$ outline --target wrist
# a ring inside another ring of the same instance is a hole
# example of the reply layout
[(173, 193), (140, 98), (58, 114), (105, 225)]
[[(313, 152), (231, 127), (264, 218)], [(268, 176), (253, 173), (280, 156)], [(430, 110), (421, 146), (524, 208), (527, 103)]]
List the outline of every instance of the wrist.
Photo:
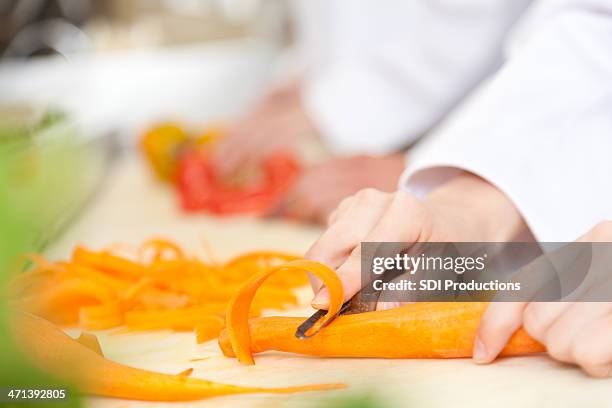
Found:
[(442, 218), (448, 220), (456, 225), (456, 237), (465, 241), (498, 242), (510, 241), (527, 227), (520, 213), (509, 198), (500, 190), (485, 180), (471, 173), (463, 172), (431, 191), (424, 200), (436, 213), (443, 214)]

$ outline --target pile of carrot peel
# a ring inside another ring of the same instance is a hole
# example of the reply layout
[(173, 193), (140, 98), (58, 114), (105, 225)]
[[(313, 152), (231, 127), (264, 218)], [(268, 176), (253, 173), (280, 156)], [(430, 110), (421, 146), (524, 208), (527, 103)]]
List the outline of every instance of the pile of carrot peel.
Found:
[[(178, 245), (166, 240), (154, 239), (146, 242), (127, 256), (124, 251), (110, 249), (94, 251), (81, 247), (76, 248), (68, 261), (52, 262), (39, 255), (27, 255), (32, 267), (14, 278), (9, 288), (16, 308), (44, 318), (62, 327), (78, 327), (88, 330), (100, 330), (117, 328), (119, 332), (166, 329), (191, 331), (195, 329), (199, 343), (215, 338), (224, 326), (226, 306), (237, 288), (250, 277), (275, 266), (297, 259), (294, 255), (276, 252), (253, 252), (235, 258), (226, 263), (206, 262), (184, 253)], [(263, 309), (281, 309), (297, 304), (298, 300), (292, 290), (308, 283), (306, 273), (297, 272), (278, 276), (267, 283), (255, 300), (250, 312), (251, 316), (259, 315)]]
[(167, 374), (140, 369), (123, 365), (105, 358), (102, 354), (99, 344), (95, 336), (87, 335), (75, 340), (66, 335), (61, 329), (47, 321), (38, 317), (23, 313), (18, 313), (14, 316), (13, 334), (28, 357), (40, 368), (67, 383), (76, 385), (80, 391), (95, 395), (128, 399), (152, 401), (188, 401), (227, 395), (253, 393), (266, 393), (283, 394), (310, 391), (320, 391), (344, 388), (345, 384), (320, 384), (267, 388), (224, 384), (191, 377), (193, 369), (188, 369), (178, 374)]

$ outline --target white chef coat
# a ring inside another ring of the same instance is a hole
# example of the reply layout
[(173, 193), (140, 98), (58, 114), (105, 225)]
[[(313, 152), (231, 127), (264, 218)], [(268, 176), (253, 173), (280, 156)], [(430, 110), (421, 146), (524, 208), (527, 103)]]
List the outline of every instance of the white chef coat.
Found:
[(329, 145), (339, 153), (388, 153), (409, 144), (433, 126), (475, 86), (499, 67), (503, 58), (502, 45), (509, 32), (532, 0), (295, 0), (293, 4), (298, 23), (297, 40), (304, 76), (303, 94), (304, 105)]
[(551, 0), (538, 2), (514, 31), (508, 42), (506, 59), (500, 70), (482, 85), (431, 134), (410, 158), (409, 165), (400, 182), (402, 188), (422, 193), (432, 188), (458, 169), (471, 171), (495, 185), (508, 195), (522, 214), (536, 237), (541, 241), (572, 241), (600, 221), (612, 218), (612, 0)]
[(424, 144), (410, 155), (409, 165), (400, 182), (400, 188), (423, 194), (459, 169), (471, 171), (497, 186), (509, 196), (522, 213), (535, 236), (542, 241), (565, 241), (574, 239), (599, 221), (612, 218), (612, 0), (296, 0), (300, 26), (299, 36), (306, 76), (303, 94), (305, 106), (331, 146), (339, 152), (387, 153), (417, 138), (437, 123), (454, 108), (453, 113), (431, 132)]

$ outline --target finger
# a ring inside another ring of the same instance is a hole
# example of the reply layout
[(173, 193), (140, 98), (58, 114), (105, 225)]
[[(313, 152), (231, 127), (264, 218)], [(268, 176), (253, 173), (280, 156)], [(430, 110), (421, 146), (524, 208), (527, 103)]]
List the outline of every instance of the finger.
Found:
[(255, 139), (258, 137), (251, 131), (233, 130), (225, 141), (220, 144), (216, 150), (214, 158), (214, 162), (217, 170), (221, 175), (227, 176), (237, 171), (241, 164), (245, 162), (250, 152), (255, 148), (257, 142)]
[(257, 163), (260, 159), (276, 149), (284, 142), (281, 136), (285, 136), (286, 130), (285, 121), (282, 114), (267, 113), (266, 115), (255, 115), (240, 122), (230, 130), (227, 143), (218, 149), (219, 160), (223, 160), (218, 170), (226, 176), (238, 171), (239, 167)]
[(489, 304), (486, 311), (481, 320), (475, 341), (474, 340), (473, 360), (479, 364), (485, 364), (494, 360), (503, 349), (512, 335), (522, 326), (523, 314), (528, 302), (494, 302)]
[(383, 215), (391, 200), (390, 196), (371, 189), (365, 189), (356, 194), (350, 202), (350, 206), (338, 221), (324, 232), (306, 253), (306, 258), (324, 263), (332, 267), (341, 265), (351, 252), (369, 233)]
[[(397, 294), (393, 293), (390, 291), (382, 291), (379, 295), (378, 300), (376, 304), (376, 311), (381, 311), (393, 309), (407, 304), (412, 303), (416, 300), (416, 297), (410, 296), (413, 294), (402, 294), (400, 300)], [(405, 279), (409, 279), (410, 272), (403, 274), (396, 277), (389, 282), (393, 283), (398, 283)]]
[(575, 339), (572, 345), (572, 359), (583, 368), (585, 372), (591, 376), (599, 378), (607, 378), (612, 377), (612, 315), (608, 314), (595, 321), (592, 322), (581, 330)]
[[(421, 237), (423, 231), (429, 229), (424, 225), (430, 221), (424, 213), (424, 208), (420, 202), (405, 192), (398, 192), (391, 195), (390, 203), (380, 219), (366, 236), (357, 243), (344, 263), (337, 269), (337, 273), (343, 284), (345, 292), (345, 300), (349, 299), (368, 283), (362, 281), (361, 273), (362, 251), (361, 242), (417, 242)], [(326, 307), (329, 300), (327, 292), (322, 290), (313, 300), (314, 307)], [(401, 219), (406, 219), (406, 223), (398, 223)]]
[(572, 345), (575, 340), (584, 329), (587, 326), (607, 315), (612, 312), (612, 303), (600, 302), (578, 302), (572, 304), (551, 326), (546, 334), (545, 345), (550, 356), (557, 360), (569, 363), (576, 362), (572, 354)]
[(542, 343), (546, 343), (546, 335), (549, 329), (554, 323), (572, 304), (568, 302), (532, 302), (526, 308), (523, 317), (523, 324), (525, 329), (530, 335), (532, 337)]
[(402, 306), (404, 302), (377, 302), (376, 309), (376, 311), (381, 311), (393, 309)]
[(607, 220), (601, 222), (594, 227), (584, 235), (578, 239), (578, 242), (612, 242), (612, 220)]
[[(374, 190), (361, 190), (350, 202), (350, 206), (338, 221), (328, 228), (306, 253), (305, 258), (321, 262), (335, 269), (339, 267), (374, 227), (390, 204), (391, 196)], [(313, 292), (318, 293), (321, 288), (320, 283), (313, 282)], [(321, 307), (326, 307), (326, 302), (322, 300)], [(325, 298), (324, 294), (320, 296)]]

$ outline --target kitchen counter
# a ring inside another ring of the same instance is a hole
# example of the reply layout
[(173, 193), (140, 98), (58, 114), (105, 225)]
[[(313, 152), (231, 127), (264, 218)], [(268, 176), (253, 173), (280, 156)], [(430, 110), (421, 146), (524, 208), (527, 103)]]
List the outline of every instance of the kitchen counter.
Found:
[[(257, 366), (244, 366), (222, 355), (215, 341), (197, 345), (193, 333), (154, 332), (139, 334), (116, 334), (98, 333), (106, 357), (133, 366), (168, 373), (178, 373), (190, 367), (194, 368), (193, 377), (241, 385), (258, 386), (279, 386), (331, 382), (344, 382), (349, 386), (347, 390), (286, 395), (247, 395), (223, 397), (187, 403), (150, 403), (101, 398), (88, 398), (88, 406), (106, 408), (157, 406), (222, 407), (327, 407), (340, 398), (370, 393), (390, 407), (513, 407), (612, 407), (612, 380), (597, 380), (586, 377), (579, 369), (557, 363), (543, 356), (502, 359), (491, 366), (476, 366), (468, 360), (323, 359), (271, 352), (256, 356)], [(320, 229), (276, 221), (266, 221), (245, 217), (220, 219), (202, 215), (186, 215), (181, 212), (171, 188), (155, 181), (139, 158), (129, 157), (122, 160), (109, 176), (93, 204), (49, 252), (54, 259), (67, 257), (76, 243), (95, 248), (118, 242), (136, 245), (153, 236), (168, 237), (192, 252), (203, 255), (202, 241), (206, 238), (219, 260), (254, 249), (271, 249), (303, 253), (319, 234)], [(312, 311), (307, 307), (288, 313), (306, 316)], [(308, 300), (308, 289), (301, 294)]]

